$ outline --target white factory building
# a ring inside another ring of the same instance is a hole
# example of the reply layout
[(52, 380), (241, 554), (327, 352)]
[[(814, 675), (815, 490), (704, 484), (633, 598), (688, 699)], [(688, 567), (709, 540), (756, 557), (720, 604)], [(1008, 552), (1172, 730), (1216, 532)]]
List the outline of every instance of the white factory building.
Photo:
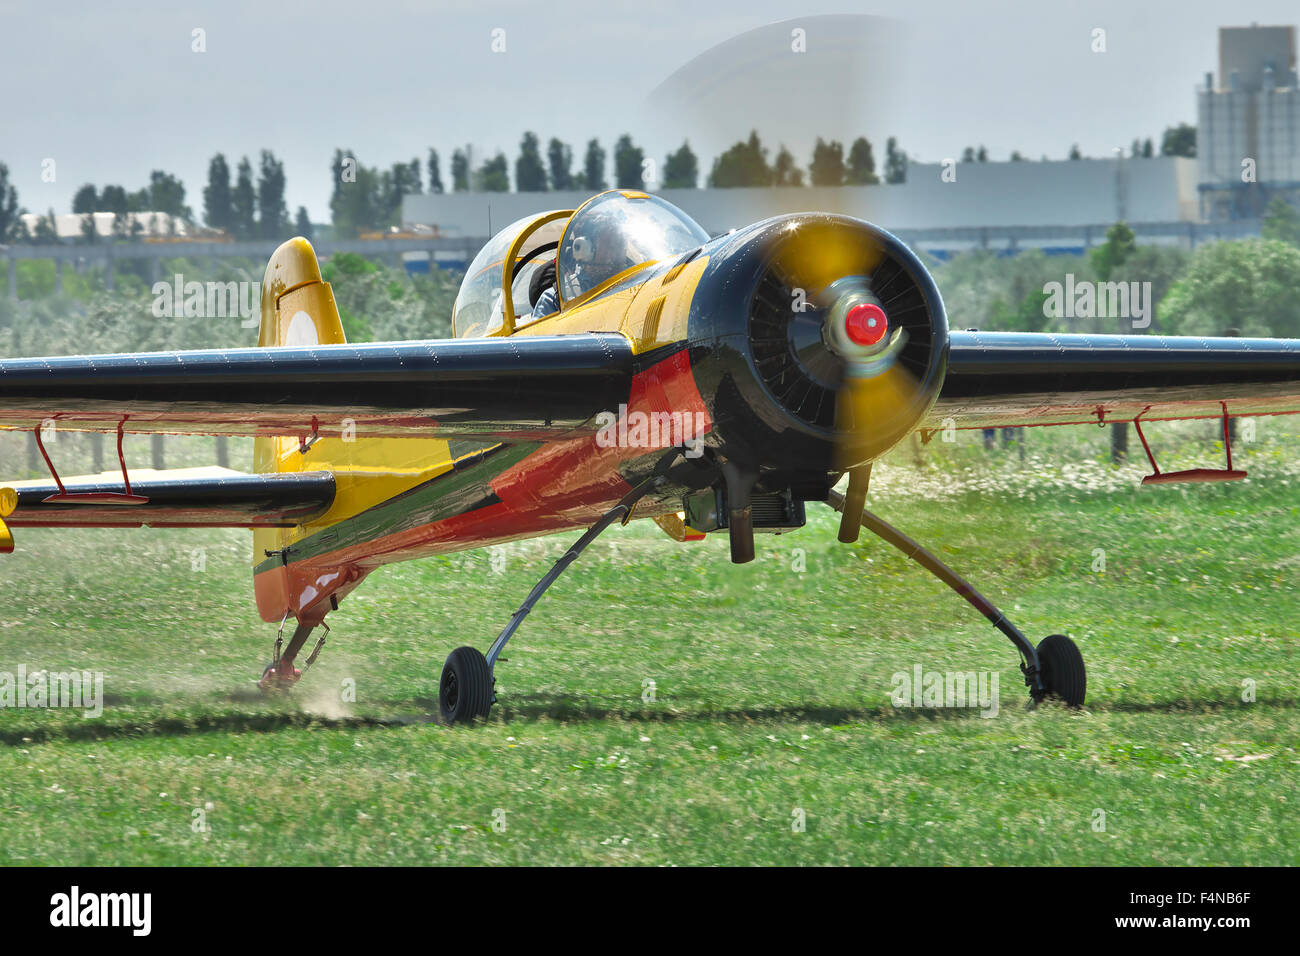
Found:
[(123, 236), (138, 236), (146, 239), (158, 237), (187, 237), (196, 230), (181, 219), (164, 212), (146, 211), (127, 213), (124, 222), (118, 226), (115, 213), (109, 212), (54, 214), (48, 214), (24, 213), (19, 217), (29, 234), (37, 236), (43, 221), (48, 227), (52, 222), (52, 232), (57, 240), (77, 240), (85, 237), (92, 226), (97, 239), (113, 239), (117, 228)]
[[(973, 246), (1079, 248), (1100, 242), (1108, 226), (1121, 219), (1142, 226), (1160, 227), (1150, 241), (1180, 241), (1179, 223), (1194, 224), (1198, 218), (1196, 161), (1177, 157), (1156, 157), (1001, 163), (909, 164), (905, 183), (858, 186), (653, 190), (656, 194), (682, 208), (714, 236), (773, 215), (816, 210), (837, 212), (865, 219), (940, 253)], [(590, 196), (585, 192), (461, 193), (406, 196), (402, 218), (406, 224), (436, 224), (441, 235), (482, 237), (524, 216), (552, 209), (572, 209)]]

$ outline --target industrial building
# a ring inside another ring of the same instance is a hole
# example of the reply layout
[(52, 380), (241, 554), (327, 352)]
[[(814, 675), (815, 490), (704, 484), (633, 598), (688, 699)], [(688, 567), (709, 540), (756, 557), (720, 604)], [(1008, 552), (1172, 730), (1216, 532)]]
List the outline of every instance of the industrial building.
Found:
[[(1192, 244), (1222, 235), (1222, 229), (1199, 229), (1195, 160), (1175, 157), (1121, 158), (1037, 162), (909, 164), (905, 183), (861, 186), (653, 190), (685, 211), (714, 236), (768, 216), (813, 210), (834, 211), (875, 222), (919, 248), (941, 257), (981, 246), (1011, 252), (1040, 247), (1050, 252), (1078, 252), (1103, 240), (1106, 229), (1117, 220), (1129, 221), (1144, 242)], [(486, 236), (515, 220), (548, 209), (571, 209), (589, 197), (585, 192), (463, 193), (406, 196), (402, 214), (405, 223), (436, 223), (442, 236)]]
[(1272, 197), (1280, 196), (1294, 203), (1300, 202), (1300, 92), (1297, 88), (1295, 28), (1291, 26), (1252, 26), (1219, 29), (1219, 74), (1207, 73), (1203, 88), (1198, 91), (1198, 142), (1200, 215), (1209, 221), (1259, 217)]
[[(88, 227), (92, 225), (97, 239), (115, 239), (115, 230), (120, 229), (122, 236), (143, 238), (166, 237), (187, 237), (199, 230), (182, 219), (163, 212), (128, 212), (119, 227), (115, 213), (108, 212), (56, 214), (52, 216), (52, 229), (58, 241), (79, 241), (85, 238)], [(49, 223), (51, 216), (24, 212), (20, 218), (28, 234), (36, 235), (42, 221)]]

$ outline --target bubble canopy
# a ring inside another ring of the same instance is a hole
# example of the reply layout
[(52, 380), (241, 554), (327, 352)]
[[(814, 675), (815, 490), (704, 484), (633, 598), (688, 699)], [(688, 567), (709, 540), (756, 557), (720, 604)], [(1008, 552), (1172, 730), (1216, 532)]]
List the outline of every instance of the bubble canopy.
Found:
[(453, 308), (453, 334), (457, 337), (475, 337), (500, 333), (503, 327), (504, 300), (503, 289), (505, 260), (516, 240), (527, 229), (533, 230), (515, 252), (513, 265), (512, 297), (516, 318), (531, 312), (528, 300), (529, 282), (534, 271), (554, 259), (554, 252), (568, 220), (568, 212), (557, 210), (527, 216), (517, 220), (501, 230), (483, 246), (468, 267)]
[(557, 257), (557, 272), (561, 303), (568, 304), (593, 292), (633, 268), (692, 250), (708, 241), (708, 235), (696, 222), (675, 206), (653, 195), (629, 190), (613, 190), (595, 196), (579, 207), (565, 226)]
[[(633, 190), (611, 190), (592, 197), (575, 211), (557, 210), (525, 216), (505, 227), (483, 246), (467, 269), (453, 309), (453, 334), (459, 338), (507, 334), (530, 318), (529, 288), (532, 275), (551, 261), (556, 262), (561, 309), (597, 293), (620, 276), (648, 264), (695, 249), (709, 240), (708, 234), (681, 210), (656, 196)], [(508, 323), (503, 313), (508, 305), (515, 314)]]

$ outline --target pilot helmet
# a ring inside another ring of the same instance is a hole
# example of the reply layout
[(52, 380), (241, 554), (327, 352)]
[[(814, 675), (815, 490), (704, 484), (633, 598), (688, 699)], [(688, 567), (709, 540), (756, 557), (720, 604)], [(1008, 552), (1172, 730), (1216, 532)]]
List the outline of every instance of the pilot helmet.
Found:
[(626, 246), (621, 216), (611, 210), (600, 215), (593, 215), (584, 225), (582, 232), (573, 238), (573, 260), (580, 265), (588, 267), (601, 264), (620, 263), (626, 259)]

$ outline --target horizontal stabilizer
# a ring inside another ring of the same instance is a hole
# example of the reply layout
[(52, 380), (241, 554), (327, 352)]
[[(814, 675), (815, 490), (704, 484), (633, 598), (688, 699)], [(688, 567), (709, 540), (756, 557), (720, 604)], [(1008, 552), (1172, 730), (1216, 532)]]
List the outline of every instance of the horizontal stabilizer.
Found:
[(65, 479), (63, 493), (52, 480), (8, 482), (0, 492), (0, 509), (12, 509), (0, 516), (10, 527), (38, 526), (53, 527), (291, 527), (325, 512), (335, 496), (335, 477), (329, 472), (252, 475), (216, 467), (196, 469), (132, 471), (129, 496), (120, 471)]

